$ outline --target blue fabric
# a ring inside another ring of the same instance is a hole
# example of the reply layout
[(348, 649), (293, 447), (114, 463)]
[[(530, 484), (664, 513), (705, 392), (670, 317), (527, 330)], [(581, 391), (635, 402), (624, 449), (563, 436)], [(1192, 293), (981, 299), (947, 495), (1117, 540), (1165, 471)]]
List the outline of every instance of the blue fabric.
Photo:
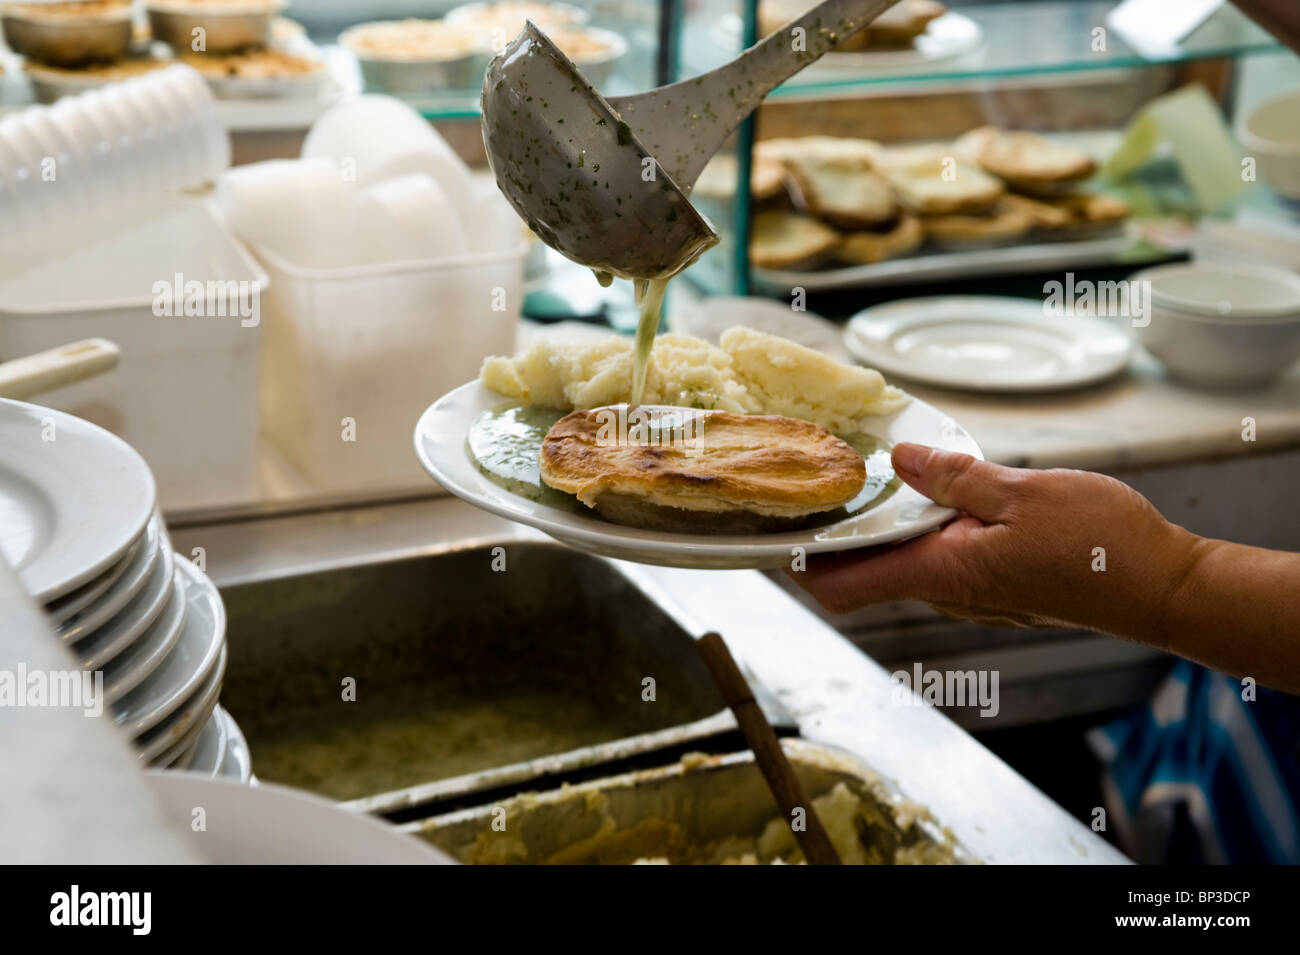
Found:
[(1149, 702), (1089, 733), (1090, 743), (1106, 765), (1107, 812), (1126, 851), (1137, 861), (1149, 863), (1300, 863), (1300, 698), (1255, 686), (1255, 700), (1245, 700), (1241, 681), (1180, 660)]

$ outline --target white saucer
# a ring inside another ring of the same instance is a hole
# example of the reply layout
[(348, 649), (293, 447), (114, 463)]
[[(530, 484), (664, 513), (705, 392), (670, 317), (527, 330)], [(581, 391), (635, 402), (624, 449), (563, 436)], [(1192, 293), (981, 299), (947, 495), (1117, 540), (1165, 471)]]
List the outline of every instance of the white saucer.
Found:
[(126, 649), (104, 666), (104, 690), (106, 702), (112, 704), (132, 691), (159, 667), (178, 643), (183, 630), (188, 607), (181, 573), (177, 570), (173, 572), (170, 589), (171, 595), (165, 610), (153, 624)]
[(189, 699), (157, 726), (136, 740), (138, 758), (143, 762), (154, 762), (165, 767), (174, 762), (192, 746), (212, 713), (220, 693), (226, 665), (227, 651), (224, 642), (215, 665)]
[(156, 564), (150, 581), (122, 612), (107, 622), (89, 638), (76, 644), (74, 650), (84, 669), (93, 670), (104, 668), (124, 655), (139, 641), (145, 640), (146, 631), (157, 621), (174, 615), (173, 606), (178, 602), (184, 605), (182, 584), (175, 579), (170, 559), (160, 559)]
[[(481, 474), (466, 450), (466, 437), (472, 423), (483, 413), (510, 401), (475, 380), (443, 396), (423, 414), (415, 430), (415, 450), (423, 466), (445, 490), (489, 512), (536, 528), (579, 549), (611, 557), (652, 564), (703, 569), (737, 569), (788, 566), (800, 548), (807, 554), (848, 550), (909, 538), (944, 524), (956, 511), (938, 506), (905, 485), (876, 507), (832, 525), (791, 532), (751, 535), (713, 535), (659, 532), (612, 524), (597, 516), (571, 512), (516, 495)], [(872, 434), (892, 444), (911, 441), (982, 457), (979, 447), (964, 429), (930, 405), (914, 399), (897, 412), (873, 420)]]
[[(101, 631), (112, 626), (119, 616), (125, 616), (128, 610), (139, 612), (142, 608), (138, 601), (144, 591), (151, 591), (156, 594), (170, 575), (170, 544), (164, 531), (161, 517), (155, 516), (146, 529), (144, 537), (126, 569), (101, 597), (61, 623), (56, 632), (65, 641), (75, 643), (97, 639)], [(84, 654), (86, 651), (79, 647), (76, 652)]]
[(115, 435), (70, 415), (27, 403), (0, 399), (0, 545), (0, 554), (16, 569), (24, 587), (38, 603), (47, 603), (94, 579), (120, 560), (144, 531), (155, 507), (155, 486), (151, 472), (140, 455)]
[(252, 778), (251, 754), (245, 737), (232, 716), (219, 705), (214, 712), (214, 716), (220, 716), (224, 724), (227, 738), (226, 752), (219, 771), (220, 777), (239, 781), (246, 784), (251, 782)]
[(214, 709), (199, 734), (188, 760), (182, 768), (190, 772), (201, 773), (214, 777), (218, 775), (224, 762), (229, 738), (226, 721), (222, 716), (222, 711), (219, 703)]
[(174, 562), (185, 584), (186, 612), (179, 640), (158, 667), (138, 686), (121, 699), (115, 709), (115, 723), (126, 730), (129, 737), (136, 738), (150, 730), (178, 708), (201, 685), (217, 663), (224, 644), (225, 628), (225, 613), (219, 594), (211, 581), (188, 561), (183, 559)]
[(54, 624), (61, 625), (73, 616), (82, 612), (102, 597), (106, 592), (122, 575), (141, 552), (143, 541), (137, 541), (120, 560), (109, 569), (89, 582), (58, 598), (45, 606), (45, 612)]
[(886, 374), (937, 386), (989, 392), (1036, 392), (1068, 389), (1092, 384), (1119, 374), (1129, 363), (1135, 344), (1122, 328), (1091, 316), (1047, 316), (1041, 303), (1025, 299), (984, 296), (943, 296), (901, 300), (869, 308), (852, 317), (844, 332), (844, 343), (857, 360)]
[[(453, 859), (417, 838), (400, 832), (388, 824), (366, 814), (349, 812), (322, 798), (275, 785), (249, 786), (228, 778), (214, 779), (190, 772), (152, 771), (144, 777), (176, 832), (184, 835), (209, 864), (455, 864)], [(206, 809), (207, 827), (202, 833), (192, 831), (192, 811), (197, 805)]]

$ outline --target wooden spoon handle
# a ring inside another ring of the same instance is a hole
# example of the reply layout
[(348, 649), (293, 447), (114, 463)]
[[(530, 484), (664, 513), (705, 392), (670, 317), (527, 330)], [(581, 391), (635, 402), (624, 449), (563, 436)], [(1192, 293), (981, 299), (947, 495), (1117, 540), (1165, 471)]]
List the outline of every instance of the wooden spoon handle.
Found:
[(731, 710), (767, 784), (788, 824), (797, 808), (804, 812), (805, 829), (794, 829), (794, 835), (809, 864), (838, 865), (841, 861), (809, 798), (747, 681), (720, 635), (711, 631), (697, 640), (697, 646), (726, 703)]

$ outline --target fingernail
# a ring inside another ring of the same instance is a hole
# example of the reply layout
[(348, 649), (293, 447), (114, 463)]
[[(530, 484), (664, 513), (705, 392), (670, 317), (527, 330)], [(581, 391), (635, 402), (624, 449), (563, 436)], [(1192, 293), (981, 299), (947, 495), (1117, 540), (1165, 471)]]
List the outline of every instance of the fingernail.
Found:
[(911, 443), (900, 443), (893, 448), (892, 459), (895, 470), (901, 474), (912, 477), (919, 477), (930, 455), (930, 449), (922, 445)]

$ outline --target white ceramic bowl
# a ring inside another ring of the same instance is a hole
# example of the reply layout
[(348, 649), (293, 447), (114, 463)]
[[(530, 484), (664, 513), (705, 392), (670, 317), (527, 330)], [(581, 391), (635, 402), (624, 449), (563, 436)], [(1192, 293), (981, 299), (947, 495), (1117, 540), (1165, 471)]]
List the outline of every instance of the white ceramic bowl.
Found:
[(1239, 136), (1248, 153), (1257, 161), (1257, 174), (1283, 198), (1292, 203), (1300, 203), (1300, 89), (1270, 99), (1249, 112), (1239, 132)]
[(1150, 321), (1136, 329), (1139, 340), (1174, 376), (1189, 383), (1218, 388), (1243, 388), (1260, 386), (1280, 376), (1300, 358), (1300, 275), (1273, 266), (1184, 263), (1147, 269), (1133, 276), (1132, 280), (1150, 282)]

